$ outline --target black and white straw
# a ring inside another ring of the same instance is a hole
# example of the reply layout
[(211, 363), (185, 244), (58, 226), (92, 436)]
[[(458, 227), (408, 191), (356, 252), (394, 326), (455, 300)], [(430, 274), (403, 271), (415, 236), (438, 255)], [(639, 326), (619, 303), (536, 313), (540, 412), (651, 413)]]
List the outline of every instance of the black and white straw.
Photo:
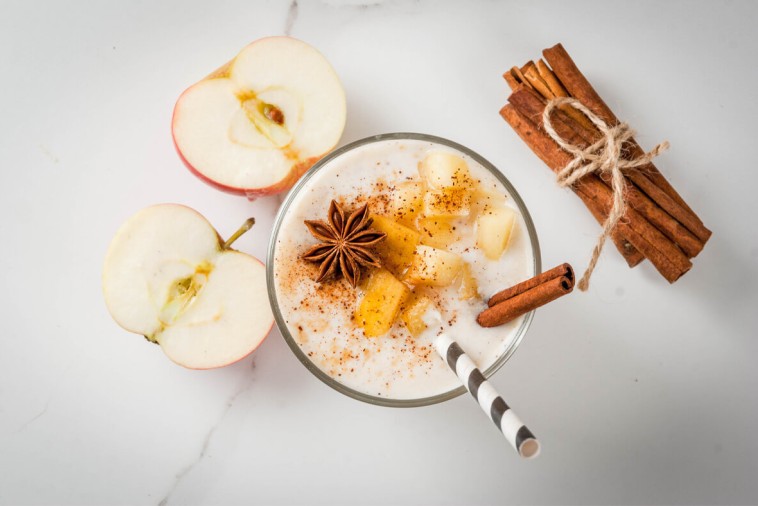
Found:
[(523, 458), (532, 458), (538, 456), (540, 449), (540, 444), (530, 430), (526, 427), (509, 407), (491, 384), (487, 381), (471, 359), (454, 340), (442, 332), (434, 340), (434, 348), (456, 374), (483, 410), (491, 419), (508, 441)]

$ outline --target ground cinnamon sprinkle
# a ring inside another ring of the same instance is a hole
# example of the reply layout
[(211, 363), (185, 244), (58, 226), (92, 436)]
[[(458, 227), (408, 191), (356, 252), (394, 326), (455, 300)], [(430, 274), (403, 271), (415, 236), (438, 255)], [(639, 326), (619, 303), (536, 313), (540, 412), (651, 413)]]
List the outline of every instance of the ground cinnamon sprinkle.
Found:
[[(278, 273), (280, 297), (296, 297), (298, 312), (304, 316), (298, 321), (298, 314), (291, 316), (291, 326), (297, 329), (295, 340), (301, 347), (309, 343), (308, 333), (317, 334), (326, 331), (335, 315), (350, 315), (351, 325), (332, 330), (334, 339), (326, 350), (319, 352), (308, 351), (308, 356), (331, 375), (337, 377), (353, 373), (363, 367), (367, 358), (381, 353), (383, 347), (391, 346), (398, 356), (404, 357), (401, 362), (396, 361), (392, 368), (398, 371), (431, 364), (430, 349), (419, 347), (403, 327), (395, 326), (384, 339), (369, 339), (364, 336), (362, 330), (352, 322), (352, 316), (362, 294), (362, 290), (353, 288), (343, 279), (320, 283), (311, 282), (317, 277), (318, 265), (300, 261), (300, 256), (308, 247), (307, 243), (291, 249), (286, 256), (280, 259)], [(368, 202), (372, 212), (376, 209), (378, 214), (387, 213), (389, 208), (391, 185), (380, 179), (374, 185), (374, 193), (347, 203), (341, 202), (347, 210)], [(432, 298), (441, 303), (439, 295), (433, 293)]]

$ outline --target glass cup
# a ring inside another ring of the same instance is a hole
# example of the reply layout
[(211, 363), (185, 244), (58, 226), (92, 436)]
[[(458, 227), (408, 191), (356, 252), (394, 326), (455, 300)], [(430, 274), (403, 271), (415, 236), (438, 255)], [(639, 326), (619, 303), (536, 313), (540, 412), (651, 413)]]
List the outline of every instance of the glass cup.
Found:
[[(463, 385), (437, 395), (414, 399), (395, 399), (370, 395), (350, 388), (320, 369), (302, 350), (294, 338), (281, 312), (277, 297), (274, 270), (277, 240), (284, 217), (310, 178), (333, 160), (346, 153), (369, 144), (389, 140), (416, 140), (433, 143), (459, 151), (473, 159), (490, 172), (502, 183), (523, 217), (533, 253), (532, 264), (534, 276), (541, 271), (541, 256), (535, 228), (526, 206), (516, 190), (504, 175), (493, 165), (477, 153), (461, 145), (443, 138), (424, 134), (412, 133), (388, 133), (365, 138), (346, 145), (332, 152), (317, 162), (296, 184), (287, 195), (276, 216), (269, 245), (266, 265), (268, 294), (278, 328), (292, 351), (308, 370), (325, 383), (336, 390), (355, 399), (372, 404), (393, 407), (414, 407), (434, 404), (448, 400), (465, 393), (466, 389)], [(489, 377), (502, 367), (515, 351), (529, 328), (533, 317), (533, 312), (529, 312), (524, 318), (509, 346), (504, 351), (495, 362), (483, 371), (484, 377)]]

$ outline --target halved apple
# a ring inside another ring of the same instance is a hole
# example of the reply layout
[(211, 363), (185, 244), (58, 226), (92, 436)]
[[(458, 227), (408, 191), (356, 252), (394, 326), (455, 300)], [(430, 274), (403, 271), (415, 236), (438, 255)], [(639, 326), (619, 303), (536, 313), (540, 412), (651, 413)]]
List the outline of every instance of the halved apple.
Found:
[(273, 315), (268, 301), (264, 265), (254, 257), (230, 249), (232, 242), (251, 226), (251, 220), (223, 244), (216, 231), (202, 215), (187, 207), (175, 204), (162, 204), (144, 209), (129, 219), (119, 230), (110, 245), (103, 267), (103, 288), (106, 305), (114, 320), (125, 329), (145, 336), (149, 341), (159, 344), (170, 359), (183, 366), (194, 369), (207, 369), (227, 365), (247, 356), (266, 338), (273, 324)]
[(289, 37), (268, 37), (254, 42), (243, 49), (234, 59), (206, 78), (187, 89), (177, 100), (172, 121), (173, 139), (180, 156), (191, 171), (210, 184), (220, 189), (252, 198), (288, 190), (308, 168), (337, 144), (344, 129), (346, 114), (346, 99), (340, 80), (329, 63), (317, 50), (305, 43)]

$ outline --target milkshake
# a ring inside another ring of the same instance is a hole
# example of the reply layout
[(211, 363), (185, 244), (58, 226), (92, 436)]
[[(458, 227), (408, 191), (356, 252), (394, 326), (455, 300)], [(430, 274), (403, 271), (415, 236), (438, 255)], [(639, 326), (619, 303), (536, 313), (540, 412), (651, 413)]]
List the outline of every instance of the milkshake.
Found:
[[(539, 251), (530, 218), (514, 190), (487, 162), (466, 149), (442, 139), (412, 134), (399, 134), (361, 141), (329, 155), (294, 188), (282, 207), (273, 233), (269, 256), (269, 286), (271, 300), (281, 331), (299, 358), (315, 374), (335, 388), (360, 399), (381, 404), (423, 404), (442, 400), (462, 391), (458, 379), (435, 352), (422, 315), (432, 307), (443, 315), (445, 332), (456, 339), (484, 373), (495, 371), (514, 350), (527, 328), (531, 314), (494, 328), (481, 328), (475, 320), (491, 294), (535, 275), (539, 269)], [(336, 257), (329, 255), (329, 215), (337, 222), (362, 219), (369, 224), (365, 238), (372, 246), (355, 251), (370, 251), (370, 258), (351, 266), (326, 264)]]

